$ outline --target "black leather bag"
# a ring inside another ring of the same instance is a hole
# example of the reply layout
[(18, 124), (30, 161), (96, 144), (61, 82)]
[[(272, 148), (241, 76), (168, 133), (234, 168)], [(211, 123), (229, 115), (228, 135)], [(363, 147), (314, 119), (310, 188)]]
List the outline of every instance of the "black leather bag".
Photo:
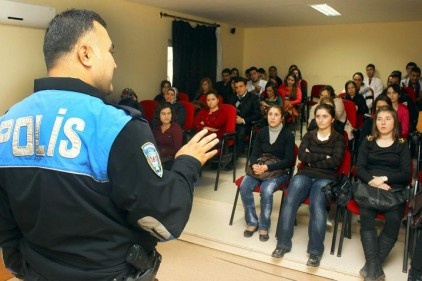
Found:
[(351, 199), (352, 195), (352, 184), (346, 175), (344, 173), (339, 176), (338, 175), (337, 181), (331, 183), (321, 188), (321, 191), (324, 192), (326, 198), (328, 202), (335, 201), (336, 201), (337, 205), (342, 206), (340, 207), (345, 207), (348, 201)]
[(398, 207), (406, 201), (406, 196), (404, 190), (398, 191), (389, 191), (374, 187), (369, 186), (368, 184), (362, 183), (356, 183), (353, 188), (353, 197), (356, 202), (360, 207), (377, 210), (381, 212), (386, 211), (392, 210)]
[[(281, 176), (287, 172), (283, 169), (279, 170), (268, 171), (260, 175), (255, 175), (250, 164), (246, 168), (246, 174), (258, 180), (262, 181), (276, 178)], [(263, 153), (257, 160), (257, 164), (264, 165), (269, 165), (281, 161), (280, 159), (272, 154), (268, 153)]]

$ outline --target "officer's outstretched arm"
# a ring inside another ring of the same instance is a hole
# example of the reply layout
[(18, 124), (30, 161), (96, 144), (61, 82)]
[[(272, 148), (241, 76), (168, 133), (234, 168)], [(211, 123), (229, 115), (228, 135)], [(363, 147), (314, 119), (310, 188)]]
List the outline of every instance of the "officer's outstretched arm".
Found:
[(161, 241), (166, 241), (179, 237), (189, 218), (192, 206), (194, 184), (198, 179), (201, 166), (210, 158), (216, 154), (216, 150), (211, 150), (218, 142), (214, 134), (204, 137), (207, 131), (203, 130), (193, 137), (189, 143), (182, 147), (177, 154), (171, 171), (163, 170), (153, 136), (147, 124), (132, 119), (123, 129), (113, 144), (110, 154), (108, 169), (109, 178), (112, 188), (111, 198), (118, 207), (126, 211), (129, 223), (146, 231)]
[(199, 132), (185, 145), (177, 152), (175, 158), (181, 155), (188, 155), (193, 157), (200, 161), (202, 165), (211, 158), (217, 153), (217, 149), (211, 150), (214, 146), (218, 144), (218, 140), (215, 133), (211, 134), (208, 136), (204, 137), (208, 132), (205, 128)]

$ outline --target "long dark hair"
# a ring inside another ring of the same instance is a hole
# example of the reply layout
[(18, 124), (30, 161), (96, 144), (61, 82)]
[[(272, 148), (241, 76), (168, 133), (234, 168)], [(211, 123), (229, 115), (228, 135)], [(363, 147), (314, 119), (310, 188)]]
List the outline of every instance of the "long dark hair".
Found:
[(154, 111), (154, 115), (152, 121), (152, 127), (154, 128), (159, 127), (163, 124), (162, 123), (160, 119), (160, 114), (162, 110), (166, 108), (170, 108), (172, 116), (171, 123), (173, 123), (176, 121), (177, 117), (174, 111), (171, 103), (167, 102), (159, 102)]
[(348, 93), (348, 89), (347, 89), (350, 84), (353, 84), (355, 88), (356, 92), (355, 93), (356, 96), (358, 93), (358, 89), (356, 83), (352, 80), (350, 80), (346, 82), (345, 85), (345, 89), (346, 97), (349, 99), (351, 99), (351, 95)]
[(294, 83), (292, 87), (292, 89), (290, 93), (289, 98), (291, 100), (295, 100), (297, 96), (298, 83), (298, 79), (291, 71), (285, 78), (285, 83), (287, 87), (287, 81), (288, 77), (293, 77), (295, 82)]

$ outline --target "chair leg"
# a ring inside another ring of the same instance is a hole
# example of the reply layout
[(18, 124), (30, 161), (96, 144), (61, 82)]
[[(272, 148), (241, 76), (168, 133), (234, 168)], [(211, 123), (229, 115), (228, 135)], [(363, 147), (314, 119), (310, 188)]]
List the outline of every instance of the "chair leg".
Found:
[(403, 262), (402, 271), (403, 273), (407, 273), (408, 266), (408, 262), (409, 244), (410, 227), (410, 223), (412, 215), (412, 214), (411, 210), (409, 210), (407, 215), (407, 219), (405, 237), (404, 247)]
[(352, 214), (351, 212), (347, 212), (347, 220), (346, 231), (347, 229), (346, 235), (345, 237), (349, 239), (351, 239), (352, 231), (351, 232), (352, 226)]
[(217, 173), (215, 183), (214, 191), (217, 191), (218, 187), (219, 178), (221, 169), (222, 169), (222, 164), (223, 152), (223, 148), (222, 146), (222, 151), (220, 152), (218, 164)]
[(336, 212), (334, 228), (332, 241), (330, 253), (332, 255), (334, 255), (336, 244), (337, 234), (338, 228), (339, 218), (342, 213), (342, 209), (341, 207), (337, 205), (337, 209)]
[(236, 178), (236, 151), (234, 151), (233, 154), (232, 158), (233, 168), (233, 182), (235, 182)]
[(232, 225), (236, 209), (237, 205), (238, 198), (240, 193), (240, 187), (238, 187), (236, 193), (234, 201), (232, 210), (230, 219), (229, 224), (230, 225)]
[(346, 224), (348, 223), (347, 220), (349, 211), (346, 208), (343, 213), (343, 220), (342, 225), (339, 242), (337, 254), (337, 257), (341, 257), (341, 254), (343, 245), (343, 241), (345, 236), (345, 232), (347, 227)]

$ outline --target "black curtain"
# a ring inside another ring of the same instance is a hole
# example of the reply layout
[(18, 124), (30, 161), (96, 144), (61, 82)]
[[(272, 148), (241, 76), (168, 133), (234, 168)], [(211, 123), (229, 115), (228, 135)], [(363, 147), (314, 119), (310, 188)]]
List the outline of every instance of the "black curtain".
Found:
[(194, 28), (187, 22), (175, 20), (172, 24), (173, 61), (173, 85), (181, 91), (189, 94), (191, 101), (194, 97), (196, 92), (199, 88), (200, 80), (205, 77), (209, 77), (214, 82), (216, 78), (217, 56), (216, 27), (199, 25)]

